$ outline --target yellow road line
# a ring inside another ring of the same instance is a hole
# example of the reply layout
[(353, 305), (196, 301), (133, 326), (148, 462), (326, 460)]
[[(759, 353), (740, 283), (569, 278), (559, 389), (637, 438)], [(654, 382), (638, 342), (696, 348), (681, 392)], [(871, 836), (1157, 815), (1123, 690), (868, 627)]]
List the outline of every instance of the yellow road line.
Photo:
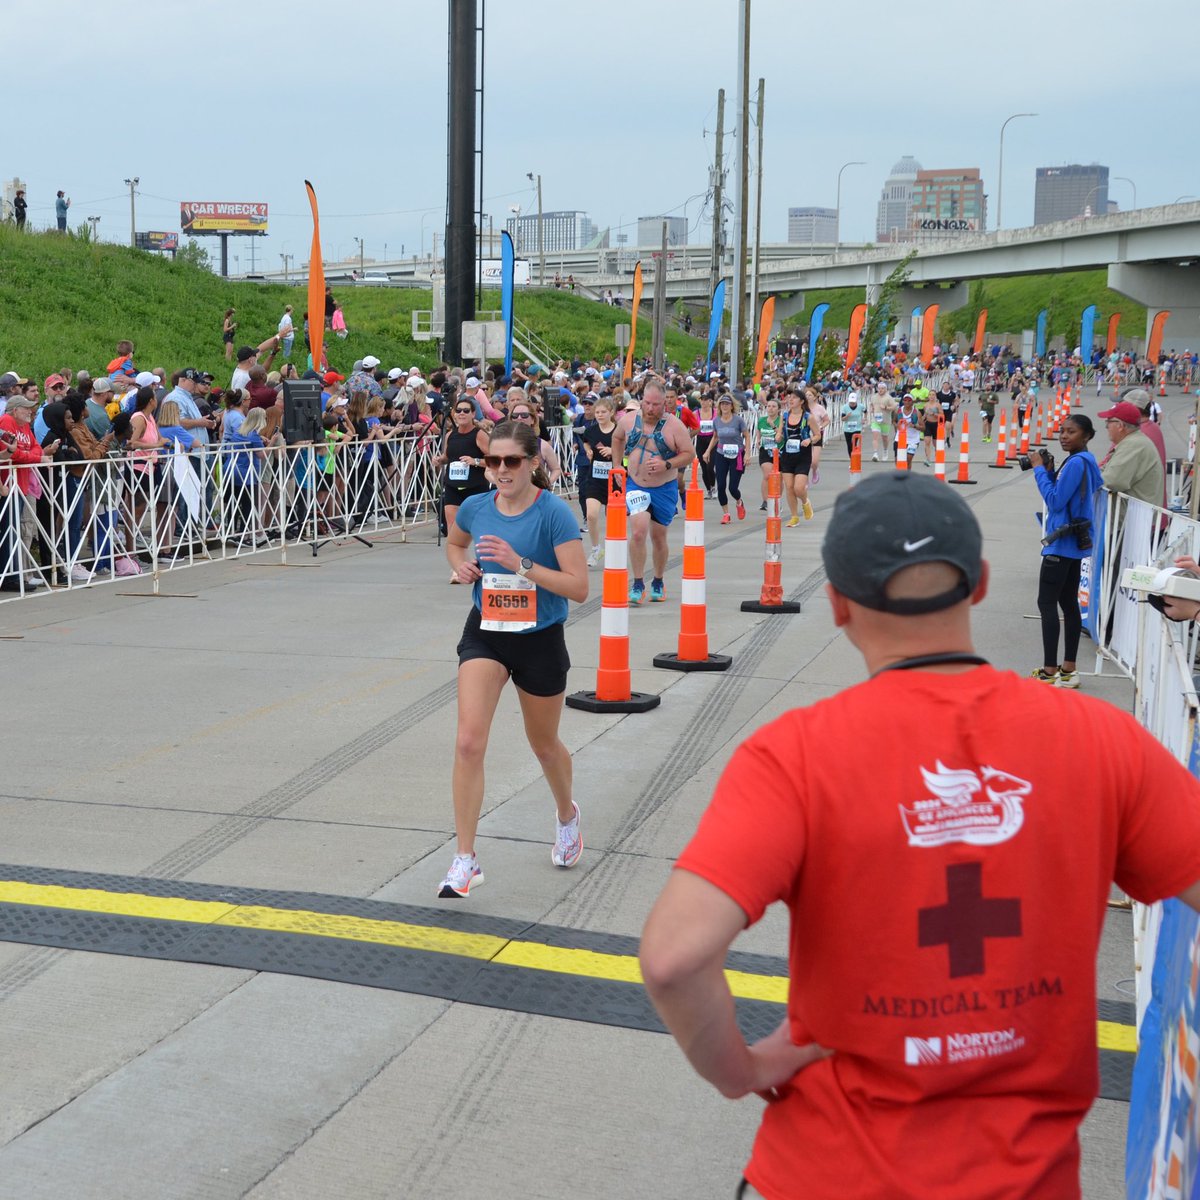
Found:
[[(593, 951), (409, 923), (311, 911), (207, 901), (0, 880), (0, 903), (184, 922), (356, 941), (490, 961), (497, 964), (639, 985), (642, 979), (636, 956)], [(788, 992), (788, 978), (728, 970), (724, 972), (735, 997), (785, 1005)], [(1136, 1028), (1102, 1019), (1096, 1023), (1098, 1048), (1132, 1053), (1137, 1050)]]

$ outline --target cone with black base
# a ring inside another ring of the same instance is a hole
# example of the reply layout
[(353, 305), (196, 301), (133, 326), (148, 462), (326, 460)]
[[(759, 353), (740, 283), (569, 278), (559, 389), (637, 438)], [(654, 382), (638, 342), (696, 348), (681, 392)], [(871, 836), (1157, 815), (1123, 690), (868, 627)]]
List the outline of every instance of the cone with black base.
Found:
[(567, 695), (565, 702), (568, 707), (592, 713), (643, 713), (659, 706), (661, 698), (658, 694), (633, 692), (631, 686), (628, 621), (628, 564), (625, 471), (614, 466), (609, 476), (601, 617), (601, 629), (597, 683), (594, 691), (583, 691)]
[(680, 631), (677, 651), (657, 654), (652, 661), (655, 667), (686, 672), (701, 671), (722, 671), (729, 668), (733, 659), (727, 655), (709, 653), (706, 619), (706, 574), (704, 532), (704, 496), (698, 481), (698, 463), (694, 460), (692, 464), (691, 479), (686, 493)]
[(741, 602), (740, 611), (767, 614), (793, 614), (802, 611), (799, 602), (784, 601), (781, 580), (782, 523), (780, 513), (781, 481), (779, 470), (779, 454), (777, 448), (773, 455), (774, 470), (767, 482), (768, 496), (768, 515), (766, 525), (766, 552), (764, 566), (764, 581), (759, 600)]

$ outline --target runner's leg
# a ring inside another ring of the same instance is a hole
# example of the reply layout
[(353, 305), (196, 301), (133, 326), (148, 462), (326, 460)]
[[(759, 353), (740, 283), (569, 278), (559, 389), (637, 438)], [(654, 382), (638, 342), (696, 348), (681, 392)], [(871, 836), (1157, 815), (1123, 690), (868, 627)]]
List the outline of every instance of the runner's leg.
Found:
[(470, 659), (460, 665), (458, 672), (458, 723), (452, 779), (452, 791), (458, 854), (473, 854), (484, 791), (484, 761), (491, 725), (502, 690), (508, 678), (508, 671), (502, 664), (491, 659)]
[(628, 525), (628, 553), (631, 582), (643, 579), (647, 553), (647, 538), (650, 532), (651, 520), (648, 512), (630, 514)]
[(564, 692), (554, 696), (535, 696), (516, 688), (528, 743), (537, 758), (554, 797), (559, 821), (565, 824), (574, 818), (572, 798), (573, 765), (570, 753), (559, 737), (559, 726), (564, 703)]
[(660, 579), (664, 577), (669, 554), (667, 527), (651, 521), (649, 532), (652, 545), (652, 554), (655, 579)]

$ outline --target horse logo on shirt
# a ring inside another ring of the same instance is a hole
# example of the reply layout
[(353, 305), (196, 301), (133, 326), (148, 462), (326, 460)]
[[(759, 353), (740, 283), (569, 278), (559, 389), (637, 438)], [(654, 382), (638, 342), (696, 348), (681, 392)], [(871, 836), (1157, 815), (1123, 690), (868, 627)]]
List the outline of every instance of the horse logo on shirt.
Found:
[(938, 760), (934, 771), (919, 768), (929, 797), (916, 801), (911, 808), (900, 805), (900, 812), (910, 846), (933, 847), (955, 842), (982, 846), (999, 844), (1012, 838), (1022, 826), (1024, 818), (1023, 800), (1032, 790), (1032, 783), (990, 766), (981, 766), (978, 771), (948, 768)]

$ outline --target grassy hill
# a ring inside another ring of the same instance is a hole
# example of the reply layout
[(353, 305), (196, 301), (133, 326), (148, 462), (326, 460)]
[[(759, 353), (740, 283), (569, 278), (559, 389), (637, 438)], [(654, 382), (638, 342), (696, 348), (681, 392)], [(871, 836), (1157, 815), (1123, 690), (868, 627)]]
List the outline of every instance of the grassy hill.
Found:
[[(1105, 269), (992, 279), (971, 284), (969, 305), (954, 312), (939, 314), (939, 336), (949, 337), (960, 331), (972, 335), (980, 307), (988, 308), (987, 330), (1018, 335), (1022, 330), (1035, 328), (1038, 311), (1048, 308), (1047, 338), (1079, 339), (1081, 311), (1089, 304), (1097, 304), (1096, 334), (1103, 338), (1111, 312), (1120, 310), (1119, 340), (1145, 337), (1146, 307), (1106, 288), (1107, 271)], [(853, 307), (864, 299), (862, 288), (842, 288), (808, 292), (805, 308), (787, 328), (807, 330), (810, 312), (822, 301), (832, 305), (825, 321), (826, 328), (847, 329)]]
[[(55, 370), (87, 368), (95, 374), (113, 357), (116, 342), (126, 337), (137, 344), (136, 362), (145, 368), (192, 366), (211, 371), (222, 382), (229, 377), (220, 336), (225, 308), (237, 308), (237, 343), (257, 344), (275, 332), (284, 304), (292, 303), (298, 328), (307, 297), (301, 288), (228, 281), (194, 266), (108, 243), (91, 244), (76, 235), (19, 233), (11, 226), (0, 227), (0, 371), (11, 369), (40, 380)], [(388, 366), (433, 368), (437, 363), (434, 343), (414, 343), (411, 338), (412, 310), (431, 308), (430, 291), (336, 286), (350, 332), (345, 341), (330, 337), (327, 352), (331, 365), (344, 373), (356, 359), (372, 353)], [(587, 357), (615, 353), (614, 324), (628, 316), (595, 301), (561, 292), (517, 294), (516, 315), (559, 353)], [(667, 355), (688, 362), (705, 349), (702, 341), (668, 329)], [(650, 321), (639, 321), (638, 347), (650, 348)], [(499, 293), (488, 293), (481, 308), (499, 310)], [(302, 340), (298, 336), (294, 359), (303, 363)]]

